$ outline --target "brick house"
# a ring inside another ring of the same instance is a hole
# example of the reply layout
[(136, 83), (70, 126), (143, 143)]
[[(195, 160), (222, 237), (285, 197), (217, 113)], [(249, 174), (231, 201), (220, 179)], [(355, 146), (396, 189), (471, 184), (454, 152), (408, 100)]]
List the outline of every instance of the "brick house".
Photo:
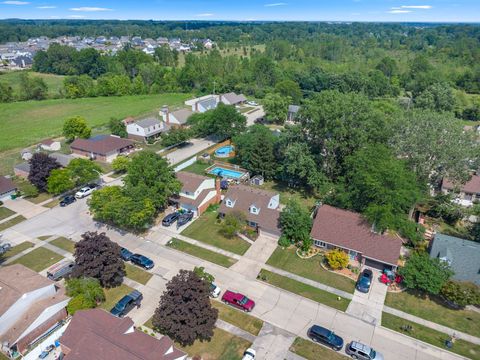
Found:
[(130, 153), (134, 150), (134, 142), (131, 140), (118, 137), (111, 135), (99, 135), (89, 139), (82, 139), (78, 138), (74, 140), (70, 146), (72, 153), (88, 158), (100, 160), (106, 162), (111, 162), (119, 155), (124, 154), (126, 155)]

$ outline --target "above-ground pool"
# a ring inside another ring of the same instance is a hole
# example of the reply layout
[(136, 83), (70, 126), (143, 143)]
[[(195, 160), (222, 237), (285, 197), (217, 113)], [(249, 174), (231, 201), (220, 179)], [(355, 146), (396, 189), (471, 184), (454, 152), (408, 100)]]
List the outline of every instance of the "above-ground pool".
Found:
[(217, 166), (208, 171), (211, 174), (225, 178), (238, 179), (239, 179), (245, 175), (245, 172), (237, 171)]
[(215, 156), (218, 157), (223, 158), (230, 157), (232, 152), (234, 151), (234, 146), (232, 145), (225, 145), (215, 150)]

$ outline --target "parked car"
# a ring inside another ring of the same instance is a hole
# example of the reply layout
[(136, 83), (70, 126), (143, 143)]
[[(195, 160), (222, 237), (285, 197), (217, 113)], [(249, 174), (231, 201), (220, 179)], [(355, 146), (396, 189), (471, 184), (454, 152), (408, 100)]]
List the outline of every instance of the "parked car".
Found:
[(243, 360), (254, 360), (256, 355), (256, 351), (254, 349), (250, 348), (248, 348), (244, 353), (242, 359)]
[(50, 280), (57, 281), (68, 276), (73, 270), (73, 269), (75, 265), (74, 261), (66, 260), (51, 266), (47, 271), (47, 276)]
[(324, 344), (324, 345), (328, 346), (337, 351), (341, 350), (343, 346), (344, 342), (342, 338), (337, 335), (333, 332), (325, 328), (318, 325), (313, 325), (308, 331), (308, 336), (315, 342), (319, 342)]
[(184, 225), (193, 219), (193, 212), (189, 211), (179, 215), (177, 222), (177, 227), (180, 227)]
[(356, 285), (356, 289), (361, 292), (366, 293), (368, 293), (370, 289), (372, 281), (373, 276), (373, 272), (369, 269), (364, 269), (359, 277), (359, 278)]
[(4, 243), (0, 244), (0, 255), (5, 253), (9, 250), (11, 249), (11, 244), (9, 243)]
[(352, 341), (346, 348), (346, 353), (354, 359), (369, 360), (384, 360), (383, 355), (377, 352), (370, 347), (366, 345), (356, 341)]
[(174, 223), (178, 218), (179, 217), (179, 213), (178, 212), (174, 212), (174, 213), (169, 214), (163, 218), (162, 223), (162, 225), (168, 227)]
[(121, 258), (125, 261), (129, 261), (133, 253), (127, 249), (122, 247), (120, 252)]
[(96, 188), (97, 187), (85, 186), (75, 193), (75, 197), (79, 199), (83, 198), (93, 193), (93, 192)]
[(210, 285), (210, 296), (214, 298), (217, 298), (220, 294), (222, 289), (213, 282)]
[(141, 301), (143, 297), (142, 293), (134, 289), (131, 293), (125, 296), (117, 302), (117, 304), (109, 311), (115, 316), (120, 317), (125, 316), (134, 306), (140, 307)]
[(64, 207), (73, 203), (77, 201), (76, 200), (75, 196), (71, 195), (66, 195), (60, 202), (60, 206), (63, 207)]
[(229, 304), (240, 309), (245, 311), (248, 312), (252, 311), (255, 305), (255, 302), (242, 294), (228, 290), (223, 294), (222, 299), (222, 301), (227, 304)]
[(146, 269), (150, 269), (154, 267), (154, 263), (152, 260), (145, 256), (137, 253), (130, 256), (130, 261), (136, 265), (137, 265)]
[(247, 104), (251, 106), (259, 106), (257, 105), (259, 104), (254, 101), (247, 101)]

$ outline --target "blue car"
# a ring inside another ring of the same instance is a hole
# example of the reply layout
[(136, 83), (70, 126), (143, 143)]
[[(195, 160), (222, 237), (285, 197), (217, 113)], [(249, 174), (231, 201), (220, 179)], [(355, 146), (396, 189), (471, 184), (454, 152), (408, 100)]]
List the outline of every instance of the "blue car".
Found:
[(319, 342), (329, 347), (330, 347), (334, 350), (339, 351), (343, 348), (344, 340), (333, 332), (325, 328), (318, 325), (313, 325), (308, 331), (308, 336), (315, 342)]
[(130, 261), (136, 265), (137, 265), (146, 269), (150, 269), (154, 267), (154, 263), (152, 260), (145, 256), (140, 254), (134, 254), (130, 256)]
[(373, 272), (369, 269), (364, 269), (359, 278), (356, 285), (356, 289), (361, 292), (366, 293), (368, 293), (370, 289), (372, 281), (373, 276)]
[(125, 315), (135, 306), (139, 307), (142, 299), (143, 299), (143, 294), (136, 290), (133, 290), (131, 293), (125, 296), (120, 300), (117, 303), (109, 312), (115, 316), (120, 317)]
[(127, 249), (122, 247), (120, 252), (121, 258), (125, 261), (129, 261), (133, 253), (131, 252)]

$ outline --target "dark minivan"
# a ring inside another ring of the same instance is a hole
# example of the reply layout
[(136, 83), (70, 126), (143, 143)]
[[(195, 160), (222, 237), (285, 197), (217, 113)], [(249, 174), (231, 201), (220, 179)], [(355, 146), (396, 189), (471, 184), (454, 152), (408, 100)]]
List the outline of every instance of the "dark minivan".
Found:
[(178, 218), (179, 217), (179, 213), (177, 212), (176, 212), (166, 215), (162, 221), (162, 225), (166, 227), (168, 227), (172, 225)]
[(313, 325), (308, 332), (308, 336), (315, 342), (319, 342), (327, 346), (328, 346), (337, 351), (341, 350), (343, 346), (344, 342), (342, 338), (337, 335), (333, 332), (323, 327), (317, 325)]

